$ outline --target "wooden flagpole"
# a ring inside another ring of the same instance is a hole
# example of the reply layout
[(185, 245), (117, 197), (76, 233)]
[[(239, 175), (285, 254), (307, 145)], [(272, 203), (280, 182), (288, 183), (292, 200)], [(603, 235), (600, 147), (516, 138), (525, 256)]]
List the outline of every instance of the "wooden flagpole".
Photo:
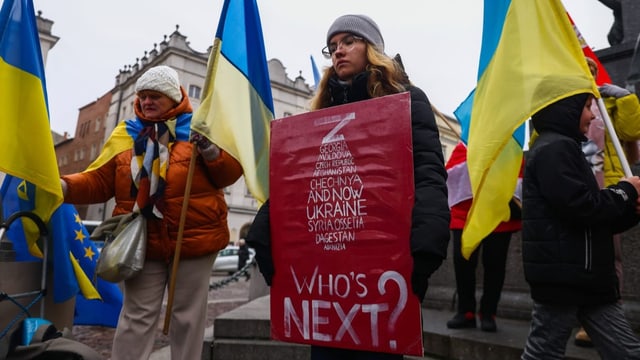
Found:
[(184, 197), (180, 217), (178, 233), (171, 273), (169, 279), (168, 299), (165, 314), (163, 333), (167, 336), (169, 328), (175, 291), (177, 271), (180, 259), (180, 255), (184, 229), (190, 196), (191, 189), (196, 160), (198, 154), (197, 149), (197, 144), (193, 143), (191, 159), (189, 165)]

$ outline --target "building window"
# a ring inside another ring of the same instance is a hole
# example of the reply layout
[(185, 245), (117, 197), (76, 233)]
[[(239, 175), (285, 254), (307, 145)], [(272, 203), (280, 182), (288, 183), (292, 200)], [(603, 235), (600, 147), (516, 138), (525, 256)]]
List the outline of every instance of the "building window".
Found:
[(294, 115), (290, 112), (284, 112), (283, 116), (286, 117)]
[(224, 194), (230, 195), (231, 194), (231, 190), (230, 187), (225, 187), (223, 190)]
[(94, 160), (96, 158), (97, 154), (97, 149), (96, 144), (92, 144), (91, 147), (90, 160)]
[(201, 93), (201, 89), (199, 86), (193, 85), (189, 85), (189, 90), (188, 95), (190, 98), (199, 99), (200, 99)]
[(100, 116), (99, 118), (97, 118), (95, 123), (94, 132), (99, 132), (100, 130), (101, 120)]

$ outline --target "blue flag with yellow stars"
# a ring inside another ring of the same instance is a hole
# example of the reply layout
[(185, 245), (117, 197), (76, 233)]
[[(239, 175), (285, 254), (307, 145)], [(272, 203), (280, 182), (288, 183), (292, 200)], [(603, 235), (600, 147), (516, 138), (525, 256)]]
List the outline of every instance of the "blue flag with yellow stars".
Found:
[(54, 302), (61, 302), (76, 294), (76, 304), (74, 320), (74, 325), (99, 325), (115, 327), (122, 304), (122, 293), (116, 284), (110, 283), (94, 276), (96, 264), (99, 252), (82, 223), (80, 218), (73, 205), (69, 204), (62, 204), (53, 214), (49, 225), (53, 246), (53, 264)]
[[(53, 277), (52, 291), (48, 294), (53, 296), (56, 303), (63, 302), (76, 295), (74, 325), (99, 325), (112, 327), (116, 326), (122, 303), (122, 294), (118, 286), (95, 277), (95, 267), (99, 252), (89, 235), (73, 205), (62, 203), (52, 215), (48, 224), (50, 245), (49, 263), (52, 269)], [(30, 211), (29, 196), (24, 196), (32, 191), (30, 184), (7, 174), (0, 190), (0, 197), (2, 201), (2, 215), (4, 220), (17, 211)], [(16, 220), (8, 228), (5, 236), (12, 242), (17, 261), (37, 261), (42, 260), (31, 254), (26, 240), (22, 222)]]

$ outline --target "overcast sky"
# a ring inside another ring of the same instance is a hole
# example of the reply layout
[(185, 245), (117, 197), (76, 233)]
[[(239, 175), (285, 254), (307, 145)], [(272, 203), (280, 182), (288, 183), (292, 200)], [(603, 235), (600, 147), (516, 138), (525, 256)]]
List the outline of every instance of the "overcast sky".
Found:
[[(483, 8), (481, 0), (405, 0), (383, 1), (328, 0), (320, 1), (296, 0), (258, 0), (268, 60), (275, 57), (282, 61), (290, 78), (295, 78), (301, 71), (308, 84), (314, 84), (309, 57), (313, 55), (320, 68), (331, 64), (324, 59), (320, 51), (325, 44), (326, 31), (336, 17), (349, 13), (362, 13), (371, 16), (380, 26), (388, 54), (400, 53), (412, 81), (426, 92), (433, 104), (444, 113), (450, 115), (475, 86), (481, 41)], [(177, 24), (194, 50), (204, 52), (212, 44), (220, 15), (222, 0), (121, 0), (99, 1), (75, 0), (34, 0), (35, 9), (54, 22), (52, 33), (61, 38), (48, 55), (46, 73), (52, 129), (58, 133), (69, 132), (73, 137), (79, 109), (109, 91), (115, 84), (115, 77), (123, 67), (134, 63), (167, 35), (172, 34)], [(596, 0), (562, 0), (589, 45), (596, 50), (609, 47), (606, 37), (613, 21), (612, 11)]]

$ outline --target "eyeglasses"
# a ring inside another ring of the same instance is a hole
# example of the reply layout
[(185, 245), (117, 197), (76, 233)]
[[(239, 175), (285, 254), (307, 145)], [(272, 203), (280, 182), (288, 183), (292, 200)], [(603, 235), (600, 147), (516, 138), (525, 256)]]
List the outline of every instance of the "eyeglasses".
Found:
[(354, 46), (358, 42), (365, 42), (364, 38), (358, 36), (352, 35), (347, 35), (340, 40), (336, 43), (332, 43), (322, 49), (322, 53), (326, 59), (330, 59), (332, 56), (338, 49), (341, 45), (346, 51), (350, 51)]

